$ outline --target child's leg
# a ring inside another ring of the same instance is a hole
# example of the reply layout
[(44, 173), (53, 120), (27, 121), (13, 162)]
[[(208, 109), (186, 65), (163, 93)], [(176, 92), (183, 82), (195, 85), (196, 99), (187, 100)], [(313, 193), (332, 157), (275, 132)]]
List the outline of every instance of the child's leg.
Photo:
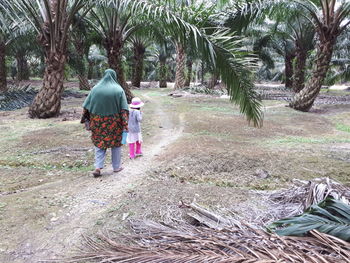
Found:
[(141, 150), (142, 147), (141, 142), (137, 141), (136, 144), (136, 155), (142, 155), (142, 148)]
[(112, 163), (113, 169), (114, 171), (118, 171), (121, 167), (121, 147), (114, 147), (111, 149), (112, 157)]
[(97, 147), (95, 147), (95, 168), (98, 169), (102, 169), (104, 167), (104, 163), (106, 154), (106, 150), (105, 149), (101, 149)]
[(136, 158), (135, 157), (135, 143), (129, 143), (129, 157), (132, 159)]

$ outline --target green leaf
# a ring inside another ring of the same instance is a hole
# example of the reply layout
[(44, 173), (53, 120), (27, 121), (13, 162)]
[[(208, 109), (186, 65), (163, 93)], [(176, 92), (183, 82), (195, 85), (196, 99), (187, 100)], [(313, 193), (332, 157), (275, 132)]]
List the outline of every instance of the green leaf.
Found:
[(328, 198), (317, 205), (312, 206), (301, 215), (277, 221), (268, 226), (268, 230), (283, 236), (303, 236), (307, 235), (309, 231), (314, 230), (337, 237), (346, 241), (350, 241), (350, 206), (336, 199)]

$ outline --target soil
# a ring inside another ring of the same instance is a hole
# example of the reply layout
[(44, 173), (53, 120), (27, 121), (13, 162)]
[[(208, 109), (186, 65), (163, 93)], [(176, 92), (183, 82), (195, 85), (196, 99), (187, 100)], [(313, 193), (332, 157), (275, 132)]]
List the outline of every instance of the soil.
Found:
[(143, 130), (144, 140), (144, 156), (131, 161), (127, 157), (127, 147), (123, 147), (123, 172), (114, 173), (108, 164), (101, 178), (93, 178), (91, 174), (94, 154), (89, 135), (79, 122), (82, 102), (86, 93), (82, 92), (80, 96), (66, 96), (62, 102), (62, 111), (60, 117), (44, 120), (32, 120), (27, 117), (27, 108), (14, 111), (0, 112), (0, 225), (0, 230), (4, 237), (0, 242), (0, 262), (35, 262), (72, 255), (81, 244), (84, 235), (92, 235), (110, 228), (117, 234), (126, 233), (129, 220), (145, 218), (169, 223), (186, 219), (182, 204), (195, 201), (211, 209), (239, 217), (249, 221), (261, 217), (268, 217), (268, 209), (261, 200), (261, 192), (288, 187), (294, 178), (307, 179), (327, 176), (350, 186), (350, 107), (342, 103), (316, 105), (312, 113), (297, 112), (287, 107), (283, 100), (264, 100), (264, 126), (260, 129), (250, 126), (239, 112), (238, 108), (223, 98), (199, 95), (173, 97), (167, 96), (172, 90), (148, 88), (133, 91), (145, 101)]

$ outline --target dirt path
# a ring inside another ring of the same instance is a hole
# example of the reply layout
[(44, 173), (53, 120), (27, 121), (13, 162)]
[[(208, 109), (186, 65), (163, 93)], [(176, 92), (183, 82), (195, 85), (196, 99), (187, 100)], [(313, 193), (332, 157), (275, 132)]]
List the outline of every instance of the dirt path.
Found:
[[(149, 102), (157, 104), (155, 115), (160, 127), (161, 125), (160, 133), (156, 140), (152, 140), (155, 144), (149, 144), (145, 146), (144, 151), (145, 155), (133, 161), (129, 160), (122, 165), (126, 168), (121, 172), (114, 175), (110, 166), (104, 171), (101, 179), (87, 178), (86, 176), (70, 181), (72, 182), (63, 181), (50, 184), (49, 188), (62, 189), (61, 193), (56, 193), (63, 195), (68, 193), (73, 201), (68, 207), (56, 214), (52, 215), (50, 225), (31, 237), (27, 237), (16, 251), (16, 262), (37, 262), (41, 260), (50, 259), (64, 256), (65, 251), (69, 252), (80, 243), (81, 235), (94, 225), (100, 216), (113, 207), (113, 200), (117, 200), (143, 178), (147, 175), (147, 171), (155, 164), (154, 158), (162, 152), (166, 146), (171, 144), (181, 136), (183, 130), (181, 119), (179, 121), (181, 125), (175, 128), (169, 116), (157, 101), (146, 95), (144, 96)], [(46, 184), (30, 191), (45, 191)], [(123, 155), (127, 154), (126, 148), (123, 148)]]

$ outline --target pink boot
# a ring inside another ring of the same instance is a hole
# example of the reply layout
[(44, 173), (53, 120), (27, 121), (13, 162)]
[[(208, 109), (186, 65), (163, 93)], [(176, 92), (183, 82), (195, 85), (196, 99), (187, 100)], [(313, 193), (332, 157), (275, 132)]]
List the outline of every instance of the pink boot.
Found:
[(135, 143), (129, 143), (129, 155), (130, 159), (134, 159), (135, 157)]
[(142, 156), (141, 142), (137, 141), (136, 144), (136, 156)]

